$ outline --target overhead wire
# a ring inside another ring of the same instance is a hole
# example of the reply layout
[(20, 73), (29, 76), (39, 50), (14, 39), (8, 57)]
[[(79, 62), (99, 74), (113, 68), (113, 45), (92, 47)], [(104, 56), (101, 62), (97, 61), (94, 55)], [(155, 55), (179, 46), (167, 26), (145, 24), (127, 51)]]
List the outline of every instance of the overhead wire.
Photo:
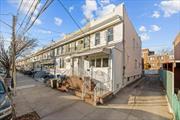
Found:
[(71, 14), (65, 6), (61, 0), (57, 0), (61, 6), (62, 6), (65, 11), (73, 21), (75, 24), (79, 29), (83, 34), (85, 32), (83, 31), (78, 23)]
[(23, 1), (24, 0), (21, 0), (20, 4), (17, 10), (17, 15), (16, 13), (17, 18), (18, 18), (20, 11)]
[(30, 23), (28, 27), (26, 26), (25, 30), (24, 28), (24, 33), (22, 34), (25, 34), (28, 30), (29, 32), (29, 30), (34, 24), (38, 17), (47, 9), (54, 0), (47, 0), (43, 7), (41, 8), (39, 12), (34, 19), (31, 24)]
[[(30, 6), (30, 7), (27, 12), (20, 25), (18, 29), (17, 30), (16, 35), (24, 23), (25, 20), (29, 14), (35, 1), (36, 0), (33, 0), (31, 5)], [(32, 11), (31, 13), (33, 13)]]
[(6, 25), (11, 28), (13, 27), (4, 21), (0, 19), (0, 22)]

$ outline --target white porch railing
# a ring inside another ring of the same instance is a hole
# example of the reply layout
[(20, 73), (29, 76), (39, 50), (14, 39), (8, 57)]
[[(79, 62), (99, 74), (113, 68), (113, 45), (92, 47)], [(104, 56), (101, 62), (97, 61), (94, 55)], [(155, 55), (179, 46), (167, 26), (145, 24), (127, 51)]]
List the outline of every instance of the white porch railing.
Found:
[[(100, 70), (94, 70), (93, 68), (88, 71), (87, 71), (82, 68), (79, 68), (75, 69), (74, 67), (74, 70), (78, 70), (75, 72), (79, 74), (74, 74), (82, 78), (83, 82), (82, 89), (82, 93), (81, 97), (84, 101), (84, 98), (88, 91), (88, 88), (92, 87), (91, 86), (91, 81), (93, 81), (96, 85), (93, 91), (94, 100), (95, 104), (97, 100), (97, 97), (103, 96), (105, 94), (111, 91), (111, 85), (110, 76), (109, 74), (104, 72)], [(69, 76), (73, 75), (72, 69), (68, 69), (66, 70), (62, 72), (61, 71), (61, 75), (71, 75)]]
[[(102, 71), (96, 71), (94, 74), (94, 78), (101, 78), (99, 81), (98, 79), (95, 87), (94, 90), (94, 103), (98, 102), (97, 101), (97, 97), (103, 96), (104, 95), (111, 91), (111, 86), (110, 75), (109, 75), (106, 73)], [(100, 76), (100, 77), (97, 76), (101, 75)]]

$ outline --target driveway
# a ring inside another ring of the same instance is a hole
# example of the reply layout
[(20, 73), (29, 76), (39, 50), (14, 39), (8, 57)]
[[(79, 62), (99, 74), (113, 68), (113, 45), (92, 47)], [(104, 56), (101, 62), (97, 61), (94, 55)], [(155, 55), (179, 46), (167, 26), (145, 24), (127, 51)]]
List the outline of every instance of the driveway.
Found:
[(14, 100), (16, 108), (17, 116), (19, 116), (29, 112), (35, 111), (38, 113), (42, 120), (167, 120), (172, 119), (172, 115), (169, 112), (166, 99), (160, 82), (152, 79), (140, 80), (130, 85), (123, 89), (110, 101), (104, 105), (101, 105), (96, 107), (83, 102), (77, 97), (70, 94), (61, 92), (50, 88), (39, 82), (34, 81), (32, 78), (25, 76), (21, 74), (17, 74), (17, 83), (18, 87), (17, 90), (17, 94)]

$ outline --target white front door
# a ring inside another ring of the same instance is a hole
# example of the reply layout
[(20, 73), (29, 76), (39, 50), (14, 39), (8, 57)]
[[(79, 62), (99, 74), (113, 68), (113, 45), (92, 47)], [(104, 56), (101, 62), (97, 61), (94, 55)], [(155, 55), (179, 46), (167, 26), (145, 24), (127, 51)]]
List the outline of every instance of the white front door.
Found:
[(84, 65), (83, 58), (81, 57), (77, 57), (79, 58), (73, 58), (72, 63), (73, 61), (72, 66), (73, 70), (73, 74), (78, 76), (82, 76), (84, 72)]

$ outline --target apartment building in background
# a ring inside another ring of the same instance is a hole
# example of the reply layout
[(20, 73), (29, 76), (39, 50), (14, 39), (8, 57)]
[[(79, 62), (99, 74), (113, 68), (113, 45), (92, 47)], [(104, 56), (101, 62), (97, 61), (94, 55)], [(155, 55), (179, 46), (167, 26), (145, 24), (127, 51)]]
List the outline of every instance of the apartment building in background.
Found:
[(164, 54), (159, 55), (161, 54), (155, 54), (155, 52), (153, 51), (148, 50), (150, 49), (144, 48), (146, 49), (142, 49), (142, 54), (144, 69), (147, 70), (145, 69), (155, 70), (159, 70), (162, 66), (163, 62), (164, 63), (170, 62), (174, 60), (174, 55)]
[(19, 60), (16, 64), (19, 69), (29, 69), (47, 71), (52, 74), (59, 75), (64, 74), (68, 76), (77, 76), (82, 78), (90, 77), (93, 82), (97, 84), (102, 84), (99, 86), (105, 86), (108, 91), (115, 93), (128, 84), (136, 80), (141, 77), (142, 71), (141, 48), (141, 42), (140, 38), (137, 33), (130, 20), (125, 9), (124, 4), (120, 4), (109, 14), (95, 20), (93, 20), (81, 29), (70, 34), (64, 36), (64, 38), (56, 42), (24, 59)]

